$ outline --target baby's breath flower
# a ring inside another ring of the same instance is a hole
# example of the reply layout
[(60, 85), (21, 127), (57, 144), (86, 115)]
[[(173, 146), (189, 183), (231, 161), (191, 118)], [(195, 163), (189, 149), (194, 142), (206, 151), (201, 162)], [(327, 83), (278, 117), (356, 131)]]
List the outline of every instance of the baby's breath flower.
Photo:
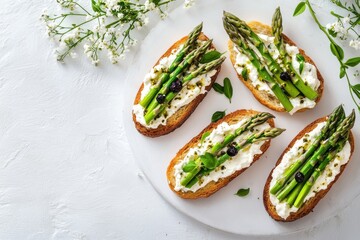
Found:
[(360, 40), (359, 40), (353, 39), (355, 40), (351, 40), (349, 43), (349, 46), (355, 48), (353, 49), (359, 50), (360, 48)]
[[(78, 55), (73, 51), (78, 45), (82, 45), (84, 54), (89, 58), (94, 65), (98, 65), (99, 61), (99, 51), (106, 50), (108, 58), (112, 63), (116, 63), (121, 59), (125, 59), (126, 53), (130, 51), (130, 47), (136, 46), (137, 40), (132, 37), (132, 32), (145, 26), (149, 23), (148, 13), (152, 11), (157, 11), (162, 19), (167, 16), (166, 9), (169, 3), (176, 1), (176, 0), (111, 0), (91, 0), (92, 10), (88, 10), (77, 2), (77, 0), (57, 0), (60, 6), (67, 10), (59, 15), (49, 15), (45, 10), (41, 16), (41, 20), (45, 22), (47, 35), (59, 43), (54, 52), (58, 60), (62, 61), (68, 56), (74, 58)], [(194, 4), (194, 0), (184, 0), (184, 4), (188, 7)], [(74, 19), (74, 23), (69, 22), (70, 17)]]

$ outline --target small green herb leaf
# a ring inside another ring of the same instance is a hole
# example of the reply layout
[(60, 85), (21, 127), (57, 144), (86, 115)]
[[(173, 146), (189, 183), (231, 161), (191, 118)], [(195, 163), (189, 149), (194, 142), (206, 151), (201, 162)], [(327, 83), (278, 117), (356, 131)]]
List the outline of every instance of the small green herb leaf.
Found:
[(241, 74), (245, 81), (246, 80), (248, 79), (248, 72), (246, 68), (243, 68), (242, 72), (241, 73)]
[(216, 163), (217, 161), (215, 157), (215, 156), (210, 153), (206, 152), (205, 154), (200, 156), (200, 158), (204, 166), (208, 169), (214, 169), (216, 167)]
[(192, 171), (196, 166), (196, 164), (194, 160), (193, 160), (191, 161), (190, 161), (185, 165), (182, 167), (182, 170), (187, 173), (188, 172)]
[(217, 83), (214, 83), (213, 88), (215, 91), (221, 94), (225, 93), (224, 92), (224, 87)]
[(241, 188), (243, 189), (239, 189), (235, 195), (240, 196), (238, 197), (243, 197), (248, 195), (250, 191), (250, 188), (245, 189)]
[(333, 29), (328, 29), (328, 33), (333, 37), (336, 38), (337, 34), (338, 33), (332, 30)]
[(207, 131), (203, 133), (201, 139), (201, 143), (205, 142), (203, 141), (212, 133), (209, 131)]
[(157, 6), (159, 4), (160, 0), (151, 0), (151, 2), (152, 2)]
[(296, 58), (298, 62), (300, 62), (305, 61), (305, 60), (304, 56), (300, 54), (296, 54)]
[(359, 64), (360, 62), (360, 57), (354, 57), (356, 58), (351, 58), (346, 61), (345, 64), (348, 66), (353, 67)]
[(91, 0), (92, 8), (94, 12), (101, 12), (101, 9), (98, 4), (95, 0)]
[(341, 66), (340, 68), (340, 72), (339, 77), (342, 78), (345, 76), (346, 72), (346, 71), (345, 67)]
[(218, 121), (219, 120), (225, 116), (225, 111), (216, 111), (212, 116), (211, 121), (214, 122)]
[(360, 100), (360, 84), (355, 85), (351, 86), (352, 91), (353, 91), (356, 95)]
[(229, 78), (225, 78), (224, 81), (224, 93), (225, 95), (229, 100), (231, 104), (231, 99), (233, 95), (233, 90), (231, 82)]
[(303, 70), (304, 66), (304, 62), (301, 62), (299, 68), (299, 73), (301, 74)]
[(297, 16), (304, 12), (306, 8), (306, 3), (304, 2), (300, 2), (297, 6), (294, 11), (293, 16)]
[(339, 45), (332, 43), (330, 45), (331, 52), (334, 53), (332, 54), (338, 58), (338, 59), (343, 60), (344, 56), (344, 52), (342, 48)]
[(215, 50), (211, 51), (210, 51), (204, 54), (200, 61), (201, 65), (202, 64), (208, 63), (221, 57), (221, 53)]
[(357, 90), (360, 91), (360, 84), (355, 84), (357, 85), (354, 85), (351, 87)]

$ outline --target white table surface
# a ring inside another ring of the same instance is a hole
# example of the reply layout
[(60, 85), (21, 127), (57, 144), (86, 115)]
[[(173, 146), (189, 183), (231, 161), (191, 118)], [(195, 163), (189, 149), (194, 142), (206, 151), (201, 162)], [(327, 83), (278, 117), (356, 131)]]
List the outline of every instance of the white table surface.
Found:
[[(59, 64), (52, 55), (52, 43), (45, 36), (43, 24), (38, 20), (43, 8), (56, 9), (55, 1), (46, 0), (38, 1), (1, 1), (0, 16), (0, 191), (0, 239), (182, 239), (249, 239), (249, 237), (234, 235), (210, 228), (189, 218), (178, 212), (169, 205), (157, 194), (138, 168), (124, 133), (123, 122), (122, 92), (127, 68), (131, 66), (131, 54), (128, 60), (117, 65), (112, 65), (106, 62), (99, 67), (93, 67), (90, 62), (81, 55), (75, 60), (70, 59), (66, 64)], [(355, 239), (360, 232), (357, 219), (360, 212), (360, 199), (356, 198), (347, 208), (332, 218), (319, 225), (300, 233), (284, 236), (263, 237), (250, 239)], [(156, 16), (150, 25), (139, 37), (144, 37), (157, 20)]]

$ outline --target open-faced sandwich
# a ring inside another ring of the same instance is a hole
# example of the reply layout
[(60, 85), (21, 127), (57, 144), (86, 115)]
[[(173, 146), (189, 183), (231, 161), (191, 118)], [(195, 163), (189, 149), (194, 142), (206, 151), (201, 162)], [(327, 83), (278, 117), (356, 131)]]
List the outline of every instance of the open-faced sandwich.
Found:
[(155, 65), (146, 76), (138, 91), (134, 102), (133, 111), (133, 119), (136, 129), (144, 135), (151, 137), (155, 137), (167, 134), (181, 126), (185, 120), (189, 117), (211, 88), (220, 70), (221, 65), (225, 58), (220, 55), (216, 50), (211, 40), (201, 32), (203, 24), (199, 24), (188, 36), (182, 38), (172, 45), (160, 58)]
[(270, 144), (270, 139), (275, 137), (282, 133), (284, 129), (274, 128), (273, 115), (263, 112), (262, 113), (252, 110), (238, 110), (211, 124), (191, 140), (182, 148), (178, 152), (169, 165), (167, 171), (167, 176), (169, 187), (179, 196), (183, 198), (192, 199), (207, 197), (214, 193), (226, 185), (233, 179), (248, 168), (252, 164), (267, 150)]
[(343, 172), (350, 159), (354, 149), (354, 140), (351, 131), (355, 121), (355, 115), (354, 110), (347, 118), (341, 105), (327, 117), (320, 118), (307, 126), (296, 136), (282, 154), (270, 174), (265, 185), (263, 196), (264, 204), (267, 211), (272, 218), (278, 221), (290, 222), (300, 218), (310, 213), (317, 204), (327, 193)]
[(277, 8), (273, 18), (271, 27), (255, 21), (247, 23), (235, 16), (227, 12), (224, 12), (223, 23), (225, 29), (230, 38), (229, 44), (230, 58), (239, 78), (252, 93), (259, 102), (271, 109), (276, 111), (293, 113), (313, 108), (320, 99), (322, 95), (324, 82), (322, 77), (311, 58), (305, 54), (303, 50), (297, 47), (294, 42), (282, 33), (282, 16), (279, 8)]

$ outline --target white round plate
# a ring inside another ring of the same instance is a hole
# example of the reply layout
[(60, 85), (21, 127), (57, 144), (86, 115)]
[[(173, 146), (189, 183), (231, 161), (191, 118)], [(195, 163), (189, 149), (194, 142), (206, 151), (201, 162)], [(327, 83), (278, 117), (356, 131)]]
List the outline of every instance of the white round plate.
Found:
[[(177, 209), (187, 215), (205, 224), (228, 232), (245, 235), (262, 235), (283, 234), (302, 230), (316, 225), (332, 216), (347, 205), (360, 193), (360, 165), (355, 151), (353, 158), (343, 175), (327, 195), (308, 216), (291, 223), (280, 223), (273, 220), (269, 217), (263, 206), (263, 188), (267, 177), (281, 153), (295, 135), (308, 124), (319, 117), (329, 114), (337, 106), (343, 102), (348, 113), (353, 106), (344, 80), (338, 79), (338, 63), (331, 55), (328, 42), (319, 30), (307, 12), (297, 17), (291, 17), (298, 1), (267, 1), (235, 0), (231, 1), (197, 0), (195, 6), (187, 10), (180, 7), (171, 12), (169, 18), (158, 23), (150, 32), (141, 44), (129, 70), (125, 86), (124, 97), (124, 122), (127, 136), (136, 159), (142, 170), (158, 193)], [(281, 6), (284, 20), (284, 32), (311, 56), (321, 71), (325, 80), (324, 95), (317, 107), (312, 110), (292, 116), (286, 113), (277, 113), (270, 110), (258, 103), (249, 91), (237, 78), (229, 59), (225, 61), (217, 80), (221, 84), (225, 77), (230, 77), (234, 90), (234, 96), (231, 103), (223, 96), (211, 90), (207, 96), (190, 117), (180, 128), (169, 134), (155, 139), (144, 137), (136, 131), (132, 119), (131, 112), (133, 101), (144, 76), (163, 53), (177, 40), (191, 31), (194, 26), (203, 21), (204, 25), (203, 31), (210, 37), (214, 39), (214, 43), (220, 52), (226, 52), (228, 38), (222, 26), (222, 10), (230, 11), (245, 20), (257, 20), (270, 25), (273, 12), (277, 6)], [(166, 173), (167, 165), (181, 147), (210, 123), (211, 115), (218, 110), (226, 110), (227, 113), (243, 108), (272, 112), (276, 117), (276, 126), (288, 129), (281, 136), (273, 140), (269, 149), (259, 161), (225, 187), (207, 199), (189, 200), (181, 199), (170, 190), (167, 184)], [(314, 6), (321, 20), (331, 22), (325, 17), (329, 10)], [(249, 195), (242, 198), (234, 195), (239, 188), (251, 188)], [(360, 135), (357, 127), (354, 131), (355, 138)], [(359, 149), (358, 143), (355, 149)]]

